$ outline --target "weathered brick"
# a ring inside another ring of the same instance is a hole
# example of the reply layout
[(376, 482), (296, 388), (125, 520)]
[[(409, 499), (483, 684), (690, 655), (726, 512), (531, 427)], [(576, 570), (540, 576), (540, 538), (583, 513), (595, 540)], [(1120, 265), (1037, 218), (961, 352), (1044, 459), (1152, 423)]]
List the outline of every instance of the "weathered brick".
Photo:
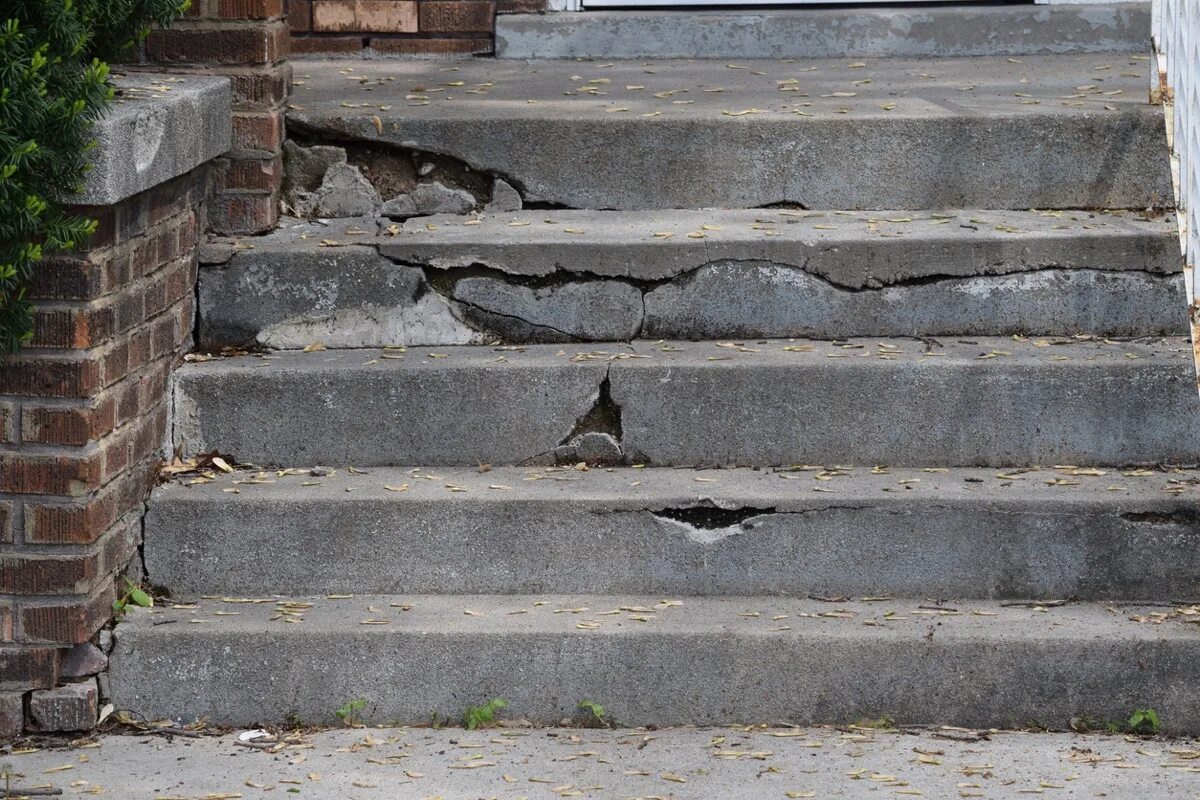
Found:
[(545, 11), (549, 9), (549, 3), (545, 0), (496, 0), (496, 11), (498, 14), (515, 13), (537, 13)]
[(312, 21), (312, 30), (319, 32), (379, 32), (396, 33), (415, 32), (418, 28), (418, 13), (416, 0), (313, 0)]
[(97, 686), (94, 679), (78, 683), (71, 683), (51, 689), (37, 690), (31, 693), (29, 700), (29, 715), (32, 726), (38, 731), (82, 731), (94, 728), (97, 720)]
[(15, 443), (18, 439), (17, 423), (18, 417), (18, 407), (16, 403), (12, 402), (0, 401), (0, 444), (7, 443)]
[(39, 406), (28, 402), (23, 409), (21, 431), (22, 441), (29, 442), (81, 446), (108, 433), (116, 424), (117, 396), (111, 389), (85, 406)]
[(272, 64), (286, 57), (288, 50), (288, 34), (286, 24), (279, 22), (244, 28), (186, 28), (182, 26), (152, 31), (146, 42), (147, 55), (153, 60), (164, 62), (212, 62), (231, 65)]
[(352, 53), (360, 51), (367, 46), (367, 40), (360, 36), (308, 36), (304, 37), (293, 37), (292, 42), (293, 53), (300, 55), (307, 55), (341, 53)]
[(82, 451), (65, 454), (34, 453), (19, 451), (0, 451), (0, 492), (19, 494), (44, 494), (79, 497), (99, 488), (102, 482), (102, 452), (97, 448), (92, 448), (86, 454)]
[(495, 11), (494, 3), (489, 0), (424, 0), (420, 3), (419, 30), (423, 33), (429, 32), (448, 33), (488, 32), (492, 31)]
[(283, 173), (283, 159), (281, 154), (268, 158), (248, 157), (219, 159), (214, 166), (214, 187), (218, 193), (239, 192), (255, 192), (268, 193), (273, 191), (281, 184)]
[(258, 233), (273, 227), (279, 222), (279, 205), (276, 196), (263, 194), (257, 195), (242, 194), (240, 195), (215, 195), (210, 201), (209, 211), (211, 228), (218, 232), (226, 234), (249, 234)]
[(30, 555), (15, 556), (11, 555), (0, 556), (0, 592), (25, 595), (86, 594), (94, 588), (95, 581), (101, 575), (102, 555), (97, 549), (86, 554), (58, 556)]
[(285, 63), (266, 68), (254, 67), (231, 69), (223, 71), (230, 79), (234, 97), (234, 110), (254, 110), (274, 108), (285, 102), (289, 95), (293, 71), (292, 65)]
[[(48, 601), (23, 606), (20, 610), (21, 640), (33, 643), (53, 643), (71, 645), (89, 640), (112, 616), (112, 605), (116, 598), (115, 590), (111, 581), (105, 581), (103, 586), (87, 597)], [(55, 660), (54, 664), (56, 681), (59, 661)], [(43, 682), (36, 685), (54, 685)]]
[(10, 543), (14, 541), (14, 527), (15, 505), (13, 501), (7, 500), (0, 500), (0, 543)]
[(288, 14), (289, 26), (292, 33), (310, 31), (312, 26), (312, 0), (288, 0)]
[(281, 109), (273, 112), (240, 113), (233, 115), (233, 149), (237, 151), (264, 151), (275, 154), (281, 150), (285, 134), (285, 116)]
[(490, 37), (480, 38), (418, 38), (390, 39), (372, 38), (369, 42), (371, 49), (379, 52), (409, 55), (445, 55), (486, 54), (492, 52), (493, 44)]
[(58, 682), (60, 657), (60, 650), (56, 647), (0, 647), (0, 691), (24, 690), (54, 686)]
[(99, 363), (93, 359), (41, 355), (24, 352), (19, 355), (0, 357), (0, 393), (25, 397), (89, 397), (101, 388), (102, 373)]
[(284, 0), (218, 0), (217, 7), (217, 16), (223, 20), (261, 20), (281, 17), (284, 13)]
[(152, 461), (141, 461), (97, 492), (76, 501), (29, 500), (25, 505), (24, 522), (25, 542), (37, 544), (90, 544), (106, 533), (126, 515), (140, 508), (157, 472), (156, 464)]

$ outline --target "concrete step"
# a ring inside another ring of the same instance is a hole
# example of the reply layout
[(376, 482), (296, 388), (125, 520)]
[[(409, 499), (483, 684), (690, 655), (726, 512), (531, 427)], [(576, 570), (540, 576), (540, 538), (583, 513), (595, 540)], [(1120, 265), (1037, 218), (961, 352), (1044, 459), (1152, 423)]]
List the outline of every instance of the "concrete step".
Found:
[(1064, 730), (1075, 715), (1103, 721), (1126, 719), (1134, 708), (1153, 707), (1170, 732), (1200, 732), (1200, 639), (1190, 616), (1171, 609), (1076, 604), (1039, 610), (975, 601), (940, 604), (933, 601), (829, 602), (760, 597), (678, 598), (638, 595), (507, 596), (345, 595), (330, 597), (203, 600), (178, 609), (135, 610), (117, 627), (111, 674), (114, 704), (149, 718), (208, 719), (210, 724), (243, 725), (279, 722), (291, 714), (308, 723), (338, 723), (333, 711), (354, 697), (369, 700), (373, 720), (415, 724), (438, 716), (459, 720), (465, 708), (500, 696), (510, 701), (507, 712), (543, 724), (574, 715), (583, 699), (603, 704), (611, 718), (627, 725), (747, 722), (848, 722), (885, 716), (904, 724), (944, 724), (988, 728), (1041, 724)]
[(426, 163), (474, 187), (478, 177), (501, 177), (518, 189), (526, 204), (589, 209), (750, 208), (785, 203), (811, 208), (875, 209), (1002, 208), (1142, 208), (1169, 204), (1172, 195), (1161, 108), (1146, 103), (1148, 57), (1122, 53), (1079, 55), (917, 59), (739, 60), (731, 65), (717, 61), (667, 60), (606, 62), (485, 60), (456, 62), (372, 61), (318, 61), (302, 65), (287, 120), (290, 137), (347, 146), (359, 163), (371, 163), (384, 200)]
[(1144, 2), (1070, 5), (971, 5), (882, 8), (877, 7), (679, 11), (633, 9), (551, 14), (503, 14), (496, 17), (496, 53), (500, 58), (537, 58), (817, 58), (1023, 55), (1117, 51), (1147, 53), (1150, 33), (1150, 7)]
[(1020, 466), (1034, 464), (1200, 463), (1200, 416), (1189, 341), (1174, 337), (1135, 343), (1090, 340), (981, 338), (977, 339), (723, 342), (638, 342), (582, 350), (554, 345), (391, 350), (300, 351), (216, 359), (184, 365), (175, 375), (175, 441), (189, 453), (219, 450), (245, 462), (266, 465), (503, 465), (552, 458), (560, 446), (579, 446), (618, 461), (656, 465), (882, 464), (920, 466)]
[(474, 342), (619, 341), (640, 336), (688, 339), (932, 335), (990, 336), (1023, 333), (1128, 336), (1187, 333), (1175, 215), (1056, 211), (854, 212), (767, 210), (718, 211), (526, 211), (414, 219), (381, 236), (359, 221), (306, 224), (296, 221), (240, 250), (229, 244), (208, 248), (199, 288), (201, 343), (208, 347), (251, 344), (298, 349), (318, 341), (329, 347), (462, 344)]
[(145, 522), (144, 563), (151, 580), (177, 597), (245, 593), (450, 593), (627, 592), (680, 595), (767, 594), (836, 596), (877, 595), (988, 598), (1172, 599), (1200, 596), (1200, 518), (1196, 501), (1200, 472), (1068, 468), (1025, 471), (813, 468), (804, 471), (524, 468), (498, 468), (484, 473), (464, 468), (339, 470), (332, 475), (239, 472), (199, 484), (186, 479), (156, 489)]

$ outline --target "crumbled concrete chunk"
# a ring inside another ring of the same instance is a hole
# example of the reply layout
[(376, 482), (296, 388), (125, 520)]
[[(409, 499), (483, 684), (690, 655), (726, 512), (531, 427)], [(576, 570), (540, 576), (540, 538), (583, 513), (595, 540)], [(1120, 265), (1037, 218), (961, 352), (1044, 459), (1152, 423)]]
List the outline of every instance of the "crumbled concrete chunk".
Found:
[(386, 202), (381, 209), (382, 215), (394, 218), (405, 218), (443, 213), (452, 214), (466, 214), (475, 209), (476, 203), (474, 196), (465, 190), (449, 187), (439, 182), (420, 184), (410, 193), (400, 195)]
[(485, 210), (492, 212), (509, 212), (521, 210), (523, 206), (523, 201), (519, 192), (510, 184), (502, 179), (496, 179), (493, 184), (492, 197)]
[(319, 216), (335, 218), (353, 217), (373, 213), (380, 205), (381, 199), (378, 193), (357, 168), (345, 163), (336, 163), (330, 166), (316, 195), (317, 203), (316, 212)]

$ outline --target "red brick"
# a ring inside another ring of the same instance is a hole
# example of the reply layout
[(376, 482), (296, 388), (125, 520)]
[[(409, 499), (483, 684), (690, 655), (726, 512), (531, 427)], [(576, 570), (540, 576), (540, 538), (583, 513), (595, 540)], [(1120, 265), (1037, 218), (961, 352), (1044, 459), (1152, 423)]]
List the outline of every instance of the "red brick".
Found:
[(493, 47), (492, 40), (488, 38), (420, 38), (386, 39), (374, 38), (370, 40), (370, 48), (378, 52), (411, 55), (485, 54), (492, 52)]
[(285, 127), (284, 112), (280, 110), (271, 112), (241, 113), (233, 115), (233, 149), (237, 151), (264, 151), (275, 153), (280, 151), (285, 137)]
[(516, 13), (536, 13), (548, 10), (549, 6), (547, 0), (496, 0), (496, 11), (499, 14)]
[(0, 394), (41, 397), (89, 397), (101, 388), (101, 367), (95, 360), (86, 358), (69, 359), (64, 357), (35, 355), (27, 352), (16, 356), (0, 356)]
[(213, 230), (222, 234), (254, 234), (263, 232), (275, 227), (279, 219), (279, 206), (277, 198), (273, 195), (219, 195), (211, 198), (209, 207), (210, 225)]
[(102, 559), (100, 552), (96, 551), (86, 555), (52, 556), (31, 555), (19, 556), (8, 555), (0, 557), (0, 592), (24, 595), (53, 594), (86, 594), (92, 590), (95, 580), (101, 575)]
[(14, 508), (15, 504), (11, 501), (6, 501), (0, 500), (0, 543), (11, 543), (14, 539)]
[(318, 32), (376, 32), (401, 33), (417, 31), (418, 13), (416, 0), (313, 0), (312, 30)]
[(286, 57), (288, 50), (288, 32), (285, 24), (281, 22), (245, 28), (200, 28), (190, 29), (182, 27), (154, 30), (146, 42), (147, 55), (153, 60), (164, 62), (204, 62), (235, 65), (272, 64)]
[(224, 72), (230, 79), (233, 92), (235, 110), (251, 110), (274, 109), (284, 102), (290, 94), (293, 71), (292, 65), (286, 63), (267, 68), (245, 68)]
[(89, 639), (105, 624), (112, 614), (112, 605), (116, 598), (115, 590), (111, 582), (107, 583), (88, 597), (24, 606), (20, 608), (21, 639), (27, 642), (69, 644), (77, 644)]
[(116, 426), (116, 394), (111, 390), (107, 390), (90, 405), (70, 407), (56, 406), (44, 407), (28, 404), (23, 407), (21, 437), (24, 442), (81, 446), (110, 432)]
[(19, 494), (47, 494), (61, 496), (82, 496), (102, 486), (102, 455), (99, 450), (92, 450), (88, 455), (58, 455), (13, 451), (0, 452), (0, 492)]
[(270, 158), (258, 158), (252, 157), (219, 159), (215, 166), (214, 187), (218, 193), (239, 192), (269, 193), (275, 191), (282, 185), (283, 165), (282, 155), (276, 155)]
[(60, 649), (56, 647), (21, 648), (15, 647), (0, 648), (0, 690), (23, 690), (55, 686), (58, 681), (60, 657)]
[(217, 7), (217, 13), (220, 19), (227, 20), (262, 20), (276, 18), (284, 15), (284, 0), (218, 0)]
[(17, 414), (18, 408), (15, 403), (0, 401), (0, 443), (14, 443), (18, 441), (17, 420)]
[(431, 32), (446, 33), (492, 32), (495, 9), (494, 3), (489, 0), (421, 0), (420, 9), (419, 30), (423, 33)]
[(299, 32), (307, 32), (311, 30), (312, 26), (312, 4), (311, 0), (288, 0), (288, 17), (290, 30), (294, 33)]
[(339, 36), (335, 37), (326, 37), (309, 36), (292, 38), (292, 50), (295, 55), (305, 55), (339, 53), (352, 53), (359, 52), (367, 46), (367, 39), (360, 37)]

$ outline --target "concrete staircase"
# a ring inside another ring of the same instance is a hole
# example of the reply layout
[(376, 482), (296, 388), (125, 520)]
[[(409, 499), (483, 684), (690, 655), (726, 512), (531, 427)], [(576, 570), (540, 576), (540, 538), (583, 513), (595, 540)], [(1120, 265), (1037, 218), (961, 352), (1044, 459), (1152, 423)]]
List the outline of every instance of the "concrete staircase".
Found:
[[(1018, 12), (938, 9), (938, 49), (913, 54), (892, 31), (859, 41), (867, 58), (714, 61), (307, 62), (301, 66), (289, 130), (305, 146), (337, 146), (379, 193), (359, 218), (289, 222), (272, 236), (211, 245), (200, 279), (199, 355), (176, 375), (173, 438), (185, 456), (219, 451), (237, 469), (186, 475), (157, 489), (144, 524), (146, 575), (172, 599), (119, 625), (111, 681), (119, 705), (147, 715), (228, 723), (329, 722), (347, 699), (367, 698), (366, 720), (413, 723), (503, 696), (516, 716), (552, 724), (592, 699), (621, 724), (848, 721), (886, 716), (907, 724), (1066, 727), (1073, 716), (1106, 722), (1152, 706), (1170, 731), (1200, 732), (1199, 558), (1200, 424), (1176, 246), (1161, 114), (1147, 103), (1136, 4), (1087, 11), (1118, 23), (1079, 27), (1080, 9), (1045, 10), (1039, 33), (981, 54), (980, 17)], [(434, 181), (475, 212), (419, 217), (378, 200)], [(508, 39), (510, 55), (592, 55), (573, 49), (521, 51)], [(560, 49), (589, 40), (558, 33)]]

